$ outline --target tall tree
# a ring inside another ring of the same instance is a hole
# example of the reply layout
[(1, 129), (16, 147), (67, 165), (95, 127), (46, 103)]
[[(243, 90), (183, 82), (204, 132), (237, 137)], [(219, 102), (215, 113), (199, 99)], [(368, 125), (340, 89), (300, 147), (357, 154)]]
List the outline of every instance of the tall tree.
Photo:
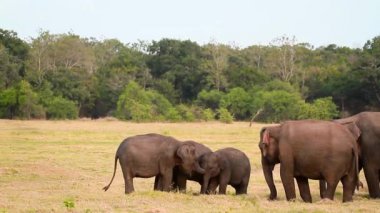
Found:
[(28, 61), (28, 68), (27, 77), (29, 81), (33, 82), (37, 87), (41, 87), (45, 79), (47, 72), (55, 69), (55, 64), (53, 46), (56, 36), (52, 35), (47, 31), (40, 31), (38, 38), (33, 38), (30, 45), (31, 49), (30, 53), (30, 57)]
[(150, 79), (151, 79), (149, 71), (145, 63), (144, 54), (133, 47), (128, 46), (115, 39), (105, 40), (101, 42), (96, 42), (94, 45), (94, 49), (97, 61), (97, 66), (98, 68), (95, 74), (96, 82), (96, 95), (97, 93), (95, 108), (93, 114), (94, 117), (105, 116), (116, 109), (116, 104), (119, 97), (124, 88), (128, 83), (130, 81), (135, 81), (140, 83), (144, 88), (151, 84)]
[(24, 77), (25, 73), (25, 61), (27, 60), (29, 51), (29, 47), (27, 43), (19, 38), (18, 37), (16, 32), (0, 29), (0, 81), (0, 88), (8, 88), (16, 84)]
[[(147, 63), (148, 66), (151, 71), (152, 75), (155, 79), (164, 79), (172, 84), (175, 90), (178, 95), (179, 99), (175, 100), (177, 103), (182, 101), (189, 102), (197, 97), (197, 94), (203, 89), (206, 84), (206, 72), (201, 67), (202, 52), (200, 46), (196, 43), (188, 40), (184, 41), (169, 39), (163, 39), (158, 42), (154, 41), (149, 48), (149, 57)], [(163, 94), (169, 99), (168, 94)]]
[(280, 37), (275, 39), (271, 41), (271, 46), (275, 51), (273, 52), (274, 54), (272, 58), (273, 62), (273, 67), (272, 67), (281, 80), (289, 82), (290, 81), (291, 81), (295, 74), (296, 70), (295, 64), (296, 58), (296, 49), (295, 51), (296, 40), (294, 36), (290, 38), (286, 36), (282, 36)]
[(230, 51), (231, 51), (229, 46), (212, 41), (213, 42), (209, 43), (203, 47), (205, 54), (205, 59), (203, 64), (204, 64), (206, 70), (209, 74), (213, 88), (219, 91), (223, 88), (227, 88), (227, 80), (225, 76), (225, 71), (228, 65), (228, 55)]

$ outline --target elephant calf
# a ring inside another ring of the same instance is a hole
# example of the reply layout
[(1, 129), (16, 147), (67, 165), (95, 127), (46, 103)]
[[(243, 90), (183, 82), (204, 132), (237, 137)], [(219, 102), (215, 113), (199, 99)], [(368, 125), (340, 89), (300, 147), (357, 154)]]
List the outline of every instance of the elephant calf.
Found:
[[(174, 167), (173, 173), (173, 177), (172, 184), (174, 190), (179, 190), (177, 191), (185, 192), (186, 190), (186, 184), (187, 180), (191, 180), (197, 182), (201, 185), (203, 184), (203, 174), (197, 171), (198, 170), (193, 170), (190, 175), (186, 172), (184, 167), (180, 165)], [(206, 146), (197, 142), (189, 140), (184, 142), (190, 144), (194, 145), (195, 149), (195, 156), (197, 160), (198, 161), (202, 155), (213, 152), (212, 151), (212, 150)], [(162, 190), (162, 180), (161, 176), (156, 176), (155, 181), (154, 190)]]
[(210, 190), (206, 193), (212, 193), (215, 192), (217, 186), (219, 185), (219, 194), (226, 194), (227, 185), (230, 185), (235, 188), (237, 194), (247, 194), (247, 189), (250, 177), (251, 168), (250, 167), (250, 163), (248, 157), (244, 153), (239, 150), (232, 148), (224, 148), (226, 149), (221, 149), (214, 152), (205, 154), (200, 157), (200, 165), (205, 171), (203, 179), (203, 184), (201, 188), (201, 193), (204, 194), (208, 190)]
[(125, 192), (126, 194), (134, 191), (133, 180), (134, 177), (138, 177), (147, 178), (155, 176), (160, 176), (162, 179), (162, 186), (161, 190), (169, 192), (173, 174), (173, 169), (176, 165), (180, 165), (187, 174), (194, 170), (200, 173), (204, 173), (204, 171), (199, 165), (196, 160), (195, 152), (195, 148), (193, 144), (179, 141), (173, 138), (157, 134), (146, 134), (144, 135), (139, 135), (127, 138), (119, 145), (115, 157), (114, 172), (111, 180), (109, 184), (103, 188), (106, 192), (108, 190), (115, 176), (117, 161), (118, 159), (123, 173), (125, 184)]

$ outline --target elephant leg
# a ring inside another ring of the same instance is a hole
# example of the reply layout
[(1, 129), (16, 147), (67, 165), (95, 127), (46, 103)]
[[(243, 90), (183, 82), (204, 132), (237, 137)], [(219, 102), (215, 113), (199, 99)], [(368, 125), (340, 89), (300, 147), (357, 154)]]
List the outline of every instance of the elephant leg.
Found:
[(323, 200), (326, 190), (326, 181), (324, 180), (319, 180), (320, 194), (320, 198), (322, 198)]
[(161, 175), (157, 175), (156, 177), (155, 175), (154, 190), (158, 191), (162, 191), (162, 179)]
[(162, 177), (162, 190), (165, 191), (169, 192), (171, 189), (172, 180), (173, 176), (173, 172), (171, 171), (174, 171), (170, 168), (171, 169), (164, 169), (162, 175), (161, 173)]
[(227, 178), (222, 175), (220, 175), (219, 184), (219, 194), (226, 194), (226, 191), (229, 180)]
[(124, 160), (120, 160), (120, 164), (122, 169), (125, 185), (125, 194), (128, 194), (134, 191), (133, 181), (133, 177), (132, 172), (128, 169), (127, 164)]
[(296, 177), (297, 182), (301, 197), (302, 198), (304, 202), (312, 203), (312, 199), (309, 186), (308, 179), (309, 178), (301, 177)]
[(242, 182), (239, 185), (236, 190), (236, 194), (238, 195), (239, 194), (247, 194), (247, 190), (249, 181), (249, 176), (244, 178), (243, 178)]
[(209, 182), (209, 183), (206, 193), (209, 194), (215, 194), (216, 192), (217, 186), (218, 188), (219, 183), (217, 178), (211, 178)]
[(173, 177), (176, 179), (174, 187), (180, 191), (181, 192), (186, 192), (187, 178), (185, 175), (181, 174), (177, 174), (176, 177)]
[(243, 183), (239, 184), (239, 185), (235, 187), (236, 191), (236, 195), (245, 194), (247, 194), (247, 187), (248, 185), (244, 183)]
[(352, 177), (352, 175), (345, 175), (341, 180), (341, 181), (343, 185), (343, 202), (348, 202), (352, 201), (353, 192), (354, 192), (356, 184), (357, 184), (356, 177)]
[(293, 167), (293, 161), (291, 160), (283, 160), (283, 162), (281, 162), (280, 170), (280, 174), (283, 185), (286, 195), (286, 197), (288, 201), (295, 200), (296, 196), (295, 189)]
[(178, 190), (179, 186), (179, 176), (178, 178), (179, 173), (179, 169), (176, 165), (176, 167), (174, 167), (173, 172), (171, 188), (171, 190), (176, 191)]
[(367, 181), (368, 188), (369, 194), (371, 198), (380, 198), (379, 178), (379, 171), (369, 166), (364, 166), (364, 171), (365, 177)]
[(326, 180), (327, 184), (327, 188), (324, 194), (323, 198), (327, 198), (328, 199), (333, 200), (336, 188), (339, 181), (340, 180), (333, 180), (335, 179), (330, 180), (328, 179)]

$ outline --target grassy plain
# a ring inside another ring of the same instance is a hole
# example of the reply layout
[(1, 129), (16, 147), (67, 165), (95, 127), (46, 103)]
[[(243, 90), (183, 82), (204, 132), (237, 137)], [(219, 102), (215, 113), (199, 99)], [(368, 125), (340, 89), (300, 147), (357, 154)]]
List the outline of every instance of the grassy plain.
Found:
[[(247, 122), (236, 122), (232, 124), (224, 124), (216, 122), (186, 123), (133, 123), (117, 121), (110, 119), (100, 120), (52, 121), (20, 121), (0, 120), (0, 212), (156, 212), (374, 212), (379, 211), (380, 201), (368, 199), (365, 179), (361, 173), (361, 179), (366, 187), (354, 195), (354, 202), (341, 204), (342, 194), (342, 185), (338, 185), (334, 201), (324, 202), (319, 199), (318, 181), (310, 181), (312, 195), (314, 203), (310, 204), (303, 203), (298, 194), (295, 202), (286, 202), (277, 166), (275, 170), (275, 178), (279, 197), (277, 201), (266, 201), (269, 192), (262, 173), (260, 162), (260, 152), (257, 146), (259, 139), (259, 131), (264, 124), (253, 124), (251, 128)], [(228, 195), (199, 195), (200, 185), (189, 181), (187, 193), (169, 193), (152, 191), (154, 178), (144, 179), (138, 178), (134, 179), (136, 192), (129, 195), (124, 195), (124, 184), (119, 164), (114, 182), (106, 193), (101, 188), (108, 183), (112, 175), (115, 151), (122, 140), (129, 136), (152, 132), (169, 135), (181, 140), (191, 139), (204, 144), (215, 150), (226, 147), (235, 147), (246, 153), (250, 159), (252, 168), (248, 194), (243, 196), (235, 196), (233, 189), (228, 187)]]

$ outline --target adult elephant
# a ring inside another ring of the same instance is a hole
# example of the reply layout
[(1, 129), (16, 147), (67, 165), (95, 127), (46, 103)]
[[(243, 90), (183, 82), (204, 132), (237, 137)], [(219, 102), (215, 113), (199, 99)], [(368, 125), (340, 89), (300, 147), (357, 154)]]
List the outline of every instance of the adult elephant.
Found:
[(272, 171), (276, 163), (281, 163), (280, 174), (285, 191), (287, 200), (292, 200), (296, 198), (294, 181), (293, 178), (296, 178), (302, 199), (306, 202), (312, 202), (308, 179), (326, 180), (327, 184), (327, 189), (324, 193), (324, 198), (333, 199), (337, 183), (341, 180), (343, 184), (343, 202), (352, 201), (352, 195), (357, 182), (358, 156), (358, 152), (356, 140), (360, 133), (353, 134), (345, 127), (337, 123), (326, 121), (320, 121), (304, 120), (302, 121), (288, 121), (276, 126), (262, 128), (260, 135), (260, 141), (259, 146), (262, 156), (262, 166), (265, 178), (270, 190), (270, 199), (276, 199), (277, 195), (276, 188), (274, 184)]
[(199, 165), (196, 160), (195, 153), (195, 148), (193, 144), (184, 142), (180, 142), (174, 138), (157, 134), (146, 134), (144, 135), (139, 135), (127, 138), (119, 145), (115, 157), (114, 172), (111, 180), (109, 184), (103, 188), (106, 192), (108, 190), (115, 176), (118, 158), (123, 173), (125, 184), (125, 194), (130, 193), (134, 191), (133, 180), (134, 177), (138, 177), (147, 178), (160, 175), (162, 178), (162, 190), (169, 192), (173, 174), (173, 168), (177, 165), (181, 165), (186, 173), (190, 173), (195, 170), (203, 174), (204, 170)]
[[(174, 167), (173, 172), (172, 186), (174, 190), (185, 191), (186, 191), (186, 184), (187, 180), (198, 182), (201, 186), (203, 182), (203, 173), (200, 172), (195, 169), (191, 171), (191, 173), (186, 172), (186, 168), (183, 167), (183, 165), (179, 165)], [(194, 141), (189, 140), (183, 142), (186, 143), (193, 145), (195, 148), (195, 156), (197, 161), (199, 161), (200, 157), (204, 155), (205, 154), (210, 153), (213, 151), (211, 149), (204, 145), (196, 142)], [(162, 190), (162, 179), (160, 175), (155, 177), (155, 181), (154, 190)]]
[(360, 163), (363, 168), (369, 192), (370, 198), (380, 198), (380, 189), (379, 185), (380, 177), (380, 112), (362, 112), (350, 117), (336, 120), (334, 121), (339, 123), (344, 124), (351, 122), (355, 122), (361, 132), (361, 135), (359, 139), (359, 153)]

